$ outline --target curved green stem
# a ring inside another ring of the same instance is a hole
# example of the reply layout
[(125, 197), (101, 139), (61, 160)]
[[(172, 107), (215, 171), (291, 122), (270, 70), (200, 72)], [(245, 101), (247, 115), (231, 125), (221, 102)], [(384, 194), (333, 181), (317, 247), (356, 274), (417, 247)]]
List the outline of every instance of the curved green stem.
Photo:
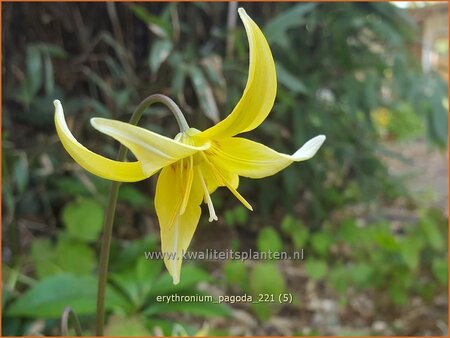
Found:
[[(109, 193), (108, 203), (106, 211), (102, 238), (101, 247), (99, 267), (99, 273), (97, 300), (96, 327), (96, 336), (103, 336), (105, 315), (105, 295), (109, 262), (109, 257), (112, 234), (113, 224), (119, 190), (120, 182), (113, 181)], [(137, 125), (146, 109), (153, 104), (158, 103), (165, 104), (173, 113), (182, 133), (190, 128), (181, 111), (174, 101), (165, 95), (159, 94), (155, 94), (149, 96), (142, 101), (136, 109), (129, 121), (130, 124)], [(124, 161), (127, 153), (128, 149), (121, 144), (117, 159), (119, 161)]]
[(155, 94), (149, 96), (140, 103), (136, 110), (131, 118), (129, 123), (136, 125), (140, 119), (144, 111), (151, 105), (155, 103), (161, 103), (166, 105), (170, 109), (174, 116), (179, 126), (181, 132), (183, 132), (190, 128), (183, 114), (177, 104), (170, 98), (164, 95), (160, 94)]
[(61, 332), (62, 336), (68, 336), (69, 326), (69, 320), (71, 319), (73, 323), (76, 335), (77, 336), (82, 336), (82, 330), (77, 316), (71, 307), (66, 307), (63, 312), (61, 319)]

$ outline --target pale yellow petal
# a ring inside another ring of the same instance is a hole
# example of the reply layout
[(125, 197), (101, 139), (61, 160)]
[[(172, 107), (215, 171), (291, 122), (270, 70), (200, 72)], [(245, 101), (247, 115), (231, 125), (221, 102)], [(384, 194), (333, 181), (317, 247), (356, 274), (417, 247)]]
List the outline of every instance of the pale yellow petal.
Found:
[(91, 121), (92, 126), (99, 131), (114, 138), (128, 148), (142, 164), (142, 171), (148, 175), (151, 175), (160, 169), (181, 159), (192, 155), (200, 150), (204, 150), (209, 148), (209, 144), (197, 147), (192, 145), (188, 145), (175, 140), (150, 131), (146, 129), (129, 124), (124, 122), (101, 118), (93, 118)]
[(179, 283), (183, 255), (186, 251), (190, 243), (200, 218), (201, 211), (200, 204), (203, 196), (203, 192), (200, 184), (198, 176), (194, 173), (188, 201), (185, 208), (184, 213), (180, 215), (180, 209), (182, 205), (186, 182), (180, 174), (181, 162), (177, 162), (162, 169), (157, 182), (155, 201), (155, 206), (160, 226), (161, 240), (161, 249), (165, 256), (164, 262), (173, 280), (174, 285)]
[(69, 129), (65, 120), (64, 115), (63, 108), (59, 100), (54, 100), (55, 112), (55, 116), (54, 117), (57, 133), (65, 149), (76, 162), (82, 167), (93, 174), (106, 179), (123, 182), (133, 182), (142, 180), (148, 177), (142, 170), (142, 167), (139, 161), (135, 162), (121, 162), (112, 160), (95, 153), (89, 150), (77, 141)]
[(319, 135), (308, 141), (298, 150), (292, 155), (279, 153), (264, 145), (244, 138), (233, 137), (215, 141), (210, 149), (206, 151), (206, 155), (210, 161), (218, 167), (245, 177), (256, 178), (260, 178), (272, 175), (278, 172), (294, 162), (303, 161), (313, 157), (326, 139), (325, 135)]
[(247, 83), (241, 98), (232, 112), (223, 120), (214, 126), (202, 132), (199, 136), (206, 139), (210, 139), (231, 136), (254, 129), (263, 122), (271, 110), (275, 99), (277, 88), (277, 83), (275, 65), (270, 48), (262, 32), (256, 24), (246, 13), (244, 9), (240, 8), (238, 12), (244, 24), (248, 38), (249, 46), (249, 71)]

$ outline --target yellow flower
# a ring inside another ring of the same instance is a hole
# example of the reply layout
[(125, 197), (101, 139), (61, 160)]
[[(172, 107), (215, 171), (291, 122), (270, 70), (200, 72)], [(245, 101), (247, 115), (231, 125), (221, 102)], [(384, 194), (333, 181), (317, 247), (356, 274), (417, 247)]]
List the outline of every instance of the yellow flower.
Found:
[(218, 220), (210, 196), (218, 187), (225, 186), (251, 211), (251, 205), (238, 193), (239, 177), (260, 178), (275, 174), (295, 161), (303, 161), (313, 157), (324, 141), (325, 135), (317, 136), (307, 142), (292, 155), (279, 153), (259, 143), (234, 136), (254, 129), (265, 120), (273, 106), (277, 84), (275, 67), (271, 51), (263, 33), (241, 7), (239, 13), (248, 35), (250, 59), (248, 80), (243, 95), (229, 116), (214, 126), (202, 132), (193, 128), (185, 129), (173, 139), (127, 123), (101, 118), (91, 118), (91, 125), (99, 131), (119, 141), (135, 155), (137, 162), (124, 162), (114, 161), (92, 152), (79, 143), (71, 133), (65, 121), (62, 105), (57, 99), (55, 103), (55, 122), (57, 131), (63, 145), (72, 158), (85, 169), (98, 176), (111, 180), (125, 182), (139, 181), (149, 177), (161, 170), (157, 183), (155, 199), (155, 206), (160, 226), (162, 251), (165, 255), (165, 264), (176, 285), (179, 281), (183, 254), (189, 245), (200, 218), (202, 200), (207, 204), (209, 211), (209, 221)]

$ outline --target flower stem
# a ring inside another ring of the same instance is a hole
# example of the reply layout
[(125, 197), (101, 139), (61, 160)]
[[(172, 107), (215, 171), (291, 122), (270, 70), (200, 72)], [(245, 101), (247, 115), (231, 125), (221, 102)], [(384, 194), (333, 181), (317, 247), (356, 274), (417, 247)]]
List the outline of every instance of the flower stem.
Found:
[[(96, 325), (96, 336), (103, 336), (104, 332), (105, 310), (105, 295), (109, 263), (110, 249), (112, 234), (113, 224), (120, 184), (121, 183), (113, 180), (109, 193), (108, 203), (105, 215), (101, 247), (98, 276), (99, 274), (98, 285), (97, 302)], [(165, 95), (159, 94), (155, 94), (147, 97), (138, 106), (130, 119), (129, 123), (133, 125), (137, 125), (146, 109), (154, 103), (161, 103), (166, 105), (174, 115), (181, 132), (186, 131), (189, 127), (185, 118), (181, 111), (174, 101)], [(128, 150), (121, 144), (118, 154), (117, 161), (124, 161)]]

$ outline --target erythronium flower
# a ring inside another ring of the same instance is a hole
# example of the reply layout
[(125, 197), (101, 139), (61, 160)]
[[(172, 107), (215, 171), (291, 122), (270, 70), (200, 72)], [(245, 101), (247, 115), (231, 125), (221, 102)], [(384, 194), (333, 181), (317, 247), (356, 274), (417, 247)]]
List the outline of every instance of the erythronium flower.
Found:
[(155, 199), (155, 206), (160, 226), (162, 251), (165, 255), (165, 264), (176, 285), (179, 281), (183, 254), (188, 247), (200, 218), (201, 210), (200, 205), (203, 200), (208, 206), (210, 223), (217, 218), (210, 196), (218, 187), (225, 186), (251, 211), (251, 205), (238, 193), (239, 177), (261, 178), (275, 174), (295, 161), (303, 161), (312, 158), (326, 139), (324, 135), (317, 136), (307, 142), (292, 155), (279, 153), (261, 144), (235, 135), (252, 130), (262, 123), (272, 108), (276, 94), (277, 81), (275, 67), (271, 51), (265, 38), (260, 29), (241, 7), (238, 11), (243, 22), (248, 36), (250, 58), (248, 79), (243, 95), (229, 116), (214, 126), (204, 131), (186, 127), (173, 139), (127, 123), (103, 118), (91, 118), (91, 125), (99, 131), (114, 138), (128, 148), (135, 155), (137, 162), (121, 162), (108, 159), (87, 149), (78, 142), (71, 133), (65, 121), (62, 105), (57, 99), (55, 103), (55, 122), (57, 131), (63, 145), (76, 162), (95, 175), (111, 180), (125, 182), (139, 181), (149, 177), (161, 170), (157, 183)]

